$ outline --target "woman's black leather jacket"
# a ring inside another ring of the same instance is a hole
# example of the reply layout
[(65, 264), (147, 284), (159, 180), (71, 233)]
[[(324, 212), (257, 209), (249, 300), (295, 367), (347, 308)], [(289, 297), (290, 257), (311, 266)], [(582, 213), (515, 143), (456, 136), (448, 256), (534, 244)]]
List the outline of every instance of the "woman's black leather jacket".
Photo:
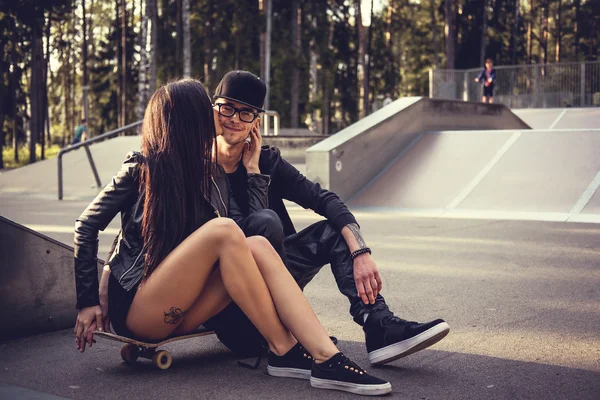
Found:
[[(86, 209), (76, 221), (74, 244), (75, 272), (77, 299), (77, 309), (99, 305), (97, 260), (98, 250), (98, 232), (103, 231), (117, 214), (121, 212), (121, 229), (116, 239), (107, 263), (110, 267), (113, 275), (125, 290), (131, 290), (142, 278), (144, 263), (143, 239), (141, 235), (141, 226), (143, 211), (143, 202), (139, 193), (139, 163), (143, 156), (138, 152), (129, 152), (119, 172)], [(230, 217), (237, 221), (242, 217), (241, 213), (230, 195), (229, 181), (223, 169), (218, 165), (213, 176), (210, 197), (215, 217)], [(250, 200), (254, 209), (267, 208), (267, 195), (270, 177), (266, 175), (255, 175), (248, 183), (256, 188), (255, 195)]]

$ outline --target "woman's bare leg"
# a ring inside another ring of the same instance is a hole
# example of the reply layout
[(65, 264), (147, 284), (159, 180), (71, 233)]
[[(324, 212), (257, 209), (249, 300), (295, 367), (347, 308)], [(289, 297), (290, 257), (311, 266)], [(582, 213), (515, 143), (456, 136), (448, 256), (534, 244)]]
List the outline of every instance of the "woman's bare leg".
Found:
[(317, 362), (326, 361), (340, 351), (332, 342), (317, 318), (308, 301), (272, 246), (265, 237), (255, 236), (247, 239), (251, 251), (271, 294), (278, 314), (284, 324), (311, 354)]
[[(171, 334), (188, 318), (187, 311), (194, 305), (200, 306), (197, 302), (206, 289), (209, 278), (215, 270), (215, 262), (219, 260), (222, 282), (231, 298), (236, 302), (269, 343), (271, 350), (278, 354), (283, 354), (296, 344), (296, 340), (283, 325), (278, 316), (266, 284), (252, 256), (242, 232), (232, 220), (219, 218), (209, 222), (193, 233), (168, 255), (147, 280), (139, 287), (126, 320), (127, 327), (137, 336), (154, 340), (161, 339)], [(215, 277), (204, 297), (207, 305), (214, 308), (207, 310), (205, 316), (211, 317), (223, 308), (223, 292), (217, 287), (219, 279)], [(200, 325), (203, 321), (194, 321), (189, 319), (185, 326)], [(217, 297), (212, 299), (211, 293)]]

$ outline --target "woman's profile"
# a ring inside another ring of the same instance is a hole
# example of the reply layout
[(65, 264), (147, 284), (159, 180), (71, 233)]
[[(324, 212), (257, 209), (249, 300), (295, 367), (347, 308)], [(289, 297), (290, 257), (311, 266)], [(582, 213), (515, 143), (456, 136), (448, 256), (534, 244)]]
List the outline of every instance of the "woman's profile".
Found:
[[(116, 334), (148, 341), (158, 341), (168, 336), (191, 332), (221, 311), (234, 300), (266, 339), (269, 349), (268, 373), (274, 376), (310, 379), (313, 387), (342, 390), (368, 395), (385, 394), (392, 390), (389, 383), (368, 374), (339, 351), (317, 319), (304, 295), (269, 242), (263, 237), (246, 238), (234, 221), (229, 218), (228, 178), (212, 159), (213, 146), (218, 132), (210, 99), (200, 81), (187, 79), (165, 85), (157, 90), (149, 101), (143, 121), (141, 152), (128, 155), (119, 172), (78, 218), (75, 227), (75, 268), (78, 314), (75, 329), (77, 347), (82, 352), (91, 345), (93, 329), (107, 330), (111, 322)], [(99, 283), (97, 275), (98, 232), (104, 229), (119, 212), (121, 216), (121, 229)]]

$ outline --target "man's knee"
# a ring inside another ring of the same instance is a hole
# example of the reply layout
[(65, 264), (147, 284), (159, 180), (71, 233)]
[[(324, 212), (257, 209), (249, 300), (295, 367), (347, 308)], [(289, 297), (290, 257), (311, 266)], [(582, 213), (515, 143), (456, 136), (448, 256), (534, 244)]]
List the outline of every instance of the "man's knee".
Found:
[(273, 210), (268, 209), (264, 209), (251, 214), (245, 221), (243, 228), (244, 233), (248, 236), (253, 236), (258, 235), (263, 236), (268, 239), (272, 243), (282, 243), (284, 238), (283, 225), (279, 217)]

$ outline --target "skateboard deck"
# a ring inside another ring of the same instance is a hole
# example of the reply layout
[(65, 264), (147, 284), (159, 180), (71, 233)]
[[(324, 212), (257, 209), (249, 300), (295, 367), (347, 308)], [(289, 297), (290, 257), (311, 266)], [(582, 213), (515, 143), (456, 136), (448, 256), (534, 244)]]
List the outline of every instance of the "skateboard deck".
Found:
[(154, 342), (146, 342), (107, 332), (95, 331), (93, 336), (124, 343), (121, 349), (121, 357), (125, 362), (130, 364), (135, 363), (138, 357), (151, 359), (154, 365), (160, 369), (165, 370), (171, 366), (172, 362), (172, 355), (166, 350), (158, 350), (157, 348), (169, 343), (190, 338), (214, 334), (214, 331), (201, 327), (193, 332), (181, 335), (176, 335), (170, 336), (160, 341)]

